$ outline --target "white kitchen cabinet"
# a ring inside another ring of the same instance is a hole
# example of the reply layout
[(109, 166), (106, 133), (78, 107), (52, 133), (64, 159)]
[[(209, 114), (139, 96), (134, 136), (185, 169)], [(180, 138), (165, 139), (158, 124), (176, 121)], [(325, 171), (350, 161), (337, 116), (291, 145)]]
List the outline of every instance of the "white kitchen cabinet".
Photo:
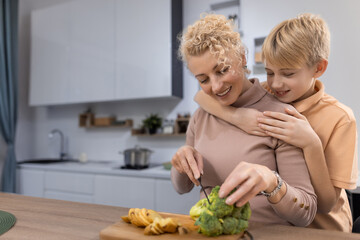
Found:
[(49, 198), (72, 201), (91, 203), (93, 202), (94, 174), (72, 173), (58, 171), (54, 171), (31, 169), (25, 169), (17, 168), (17, 187), (16, 192), (23, 195)]
[(200, 197), (200, 187), (195, 187), (190, 193), (186, 193), (181, 195), (177, 193), (172, 185), (171, 181), (166, 179), (156, 179), (156, 190), (155, 209), (158, 211), (169, 212), (183, 214), (189, 214), (190, 209), (193, 205), (199, 201)]
[(138, 207), (145, 208), (154, 209), (155, 203), (155, 179), (149, 178), (145, 178), (122, 176), (109, 176), (97, 175), (95, 178), (94, 202), (100, 204), (112, 205), (117, 206), (133, 208)]
[(42, 197), (44, 196), (44, 176), (45, 172), (43, 170), (23, 169), (18, 169), (17, 172), (16, 192), (27, 196)]
[(114, 28), (115, 21), (114, 0), (79, 0), (70, 2), (70, 8), (69, 19), (71, 24), (69, 26), (69, 74), (68, 78), (69, 84), (69, 102), (78, 102), (101, 101), (110, 100), (114, 99), (114, 95), (115, 67), (114, 63), (115, 51), (115, 37)]
[[(127, 175), (99, 173), (92, 171), (82, 171), (80, 166), (78, 171), (69, 171), (62, 169), (58, 169), (54, 166), (26, 167), (20, 166), (17, 170), (17, 193), (30, 196), (42, 197), (55, 199), (108, 205), (132, 208), (132, 207), (153, 209), (157, 211), (161, 211), (184, 214), (188, 214), (191, 207), (199, 200), (200, 188), (196, 187), (189, 193), (180, 195), (173, 188), (170, 178), (170, 173), (166, 170), (148, 170), (153, 173), (147, 175), (137, 171), (132, 173), (126, 172)], [(115, 171), (109, 168), (109, 172)]]
[(75, 0), (32, 12), (31, 21), (31, 66), (30, 89), (30, 102), (31, 106), (133, 99), (167, 97), (182, 97), (182, 63), (177, 59), (176, 54), (177, 45), (176, 36), (182, 29), (182, 0), (120, 0)]
[(31, 24), (32, 28), (31, 37), (32, 41), (31, 52), (30, 105), (44, 105), (114, 100), (115, 72), (114, 60), (115, 38), (114, 27), (115, 21), (114, 0), (78, 0), (34, 11), (31, 15)]
[(60, 200), (71, 201), (87, 203), (93, 203), (93, 197), (92, 195), (88, 195), (72, 193), (62, 192), (49, 190), (45, 190), (44, 195), (45, 198), (56, 199)]
[(96, 175), (95, 182), (94, 203), (119, 206), (133, 208), (147, 208), (159, 211), (169, 212), (183, 214), (189, 214), (190, 209), (199, 199), (200, 195), (198, 186), (196, 187), (189, 193), (181, 195), (176, 192), (173, 187), (170, 179), (145, 178), (118, 176), (108, 176)]
[(76, 173), (72, 173), (60, 171), (46, 171), (45, 176), (45, 190), (54, 190), (66, 192), (69, 192), (92, 195), (94, 191), (94, 174)]
[(69, 60), (69, 19), (68, 15), (69, 11), (69, 4), (62, 4), (46, 9), (41, 9), (34, 11), (31, 15), (31, 51), (30, 92), (29, 96), (30, 105), (38, 105), (63, 103), (69, 96), (68, 76), (69, 72), (68, 64)]
[(172, 6), (182, 1), (156, 0), (123, 0), (116, 2), (116, 40), (117, 44), (116, 53), (116, 95), (118, 99), (150, 98), (151, 97), (165, 97), (175, 95), (180, 95), (180, 89), (175, 89), (179, 86), (172, 86), (178, 81), (180, 81), (181, 74), (179, 75), (172, 75), (173, 71), (178, 71), (173, 66), (174, 61), (178, 61), (172, 49), (172, 45), (177, 34), (181, 29), (181, 24), (178, 24), (179, 16), (172, 12)]
[(46, 171), (44, 179), (44, 197), (63, 200), (84, 202), (89, 203), (93, 203), (94, 181), (94, 174), (77, 173), (73, 173), (58, 171)]

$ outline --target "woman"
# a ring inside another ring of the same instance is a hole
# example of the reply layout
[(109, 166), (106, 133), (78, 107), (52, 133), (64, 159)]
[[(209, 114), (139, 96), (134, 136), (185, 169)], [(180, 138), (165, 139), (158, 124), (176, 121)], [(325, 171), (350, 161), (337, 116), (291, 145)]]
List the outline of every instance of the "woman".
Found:
[[(197, 180), (201, 175), (202, 183), (208, 192), (217, 185), (222, 185), (219, 193), (221, 197), (226, 197), (227, 205), (236, 203), (239, 207), (249, 201), (253, 212), (250, 221), (301, 226), (306, 226), (312, 222), (316, 212), (316, 198), (301, 150), (273, 137), (262, 137), (250, 135), (199, 108), (192, 117), (187, 132), (186, 145), (180, 148), (174, 156), (172, 160), (173, 167), (171, 173), (172, 181), (175, 189), (180, 193), (190, 192), (194, 185), (200, 184)], [(226, 106), (255, 108), (260, 111), (282, 111), (285, 107), (293, 109), (290, 105), (279, 102), (262, 88), (257, 79), (248, 80), (245, 75), (247, 71), (246, 67), (245, 50), (242, 44), (239, 33), (235, 31), (232, 22), (220, 15), (207, 15), (188, 27), (182, 38), (179, 53), (191, 72), (199, 82), (202, 89), (206, 94), (215, 98), (221, 105)], [(229, 195), (234, 188), (238, 190)]]
[(267, 74), (267, 83), (262, 84), (282, 102), (291, 103), (299, 112), (287, 109), (286, 114), (273, 112), (264, 112), (264, 116), (259, 112), (253, 109), (241, 108), (234, 108), (220, 105), (216, 100), (201, 92), (197, 93), (196, 100), (204, 110), (239, 127), (248, 133), (260, 136), (268, 135), (279, 139), (302, 149), (317, 197), (318, 205), (318, 212), (310, 227), (331, 230), (352, 232), (352, 216), (345, 189), (355, 189), (358, 174), (357, 167), (357, 137), (356, 120), (351, 109), (338, 101), (333, 97), (325, 93), (323, 84), (319, 79), (326, 70), (330, 51), (330, 32), (325, 21), (320, 17), (313, 14), (302, 14), (295, 18), (285, 20), (272, 29), (264, 42), (262, 52)]

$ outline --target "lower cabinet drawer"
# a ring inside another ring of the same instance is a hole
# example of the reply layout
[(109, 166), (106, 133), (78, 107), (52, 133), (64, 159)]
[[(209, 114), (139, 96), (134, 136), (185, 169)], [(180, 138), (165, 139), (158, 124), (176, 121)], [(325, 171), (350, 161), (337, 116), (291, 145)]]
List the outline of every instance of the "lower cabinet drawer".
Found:
[(80, 194), (63, 192), (49, 191), (45, 191), (44, 196), (46, 198), (56, 199), (60, 200), (73, 201), (87, 203), (93, 203), (93, 197), (92, 195)]
[(63, 172), (51, 171), (47, 171), (45, 174), (45, 192), (51, 190), (67, 192), (81, 194), (93, 194), (94, 190), (94, 175), (90, 174), (76, 173)]
[(27, 196), (42, 197), (43, 197), (44, 193), (44, 177), (45, 171), (41, 170), (18, 169), (17, 169), (17, 171), (16, 192)]
[(147, 178), (130, 177), (116, 176), (105, 176), (97, 175), (95, 180), (94, 203), (101, 204), (117, 206), (132, 208), (147, 208), (154, 209), (155, 205), (155, 179)]
[(156, 182), (155, 209), (158, 211), (176, 213), (188, 215), (191, 208), (194, 205), (200, 200), (200, 187), (194, 187), (190, 193), (180, 194), (176, 192), (170, 180), (161, 179), (157, 179)]

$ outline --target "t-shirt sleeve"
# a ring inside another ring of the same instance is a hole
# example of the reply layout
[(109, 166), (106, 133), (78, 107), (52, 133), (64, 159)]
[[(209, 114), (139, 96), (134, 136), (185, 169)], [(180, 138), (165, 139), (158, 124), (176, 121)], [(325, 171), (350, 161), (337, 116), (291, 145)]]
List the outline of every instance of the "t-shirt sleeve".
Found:
[(317, 198), (312, 185), (311, 184), (309, 173), (304, 158), (303, 153), (301, 149), (278, 140), (279, 141), (278, 146), (275, 150), (278, 172), (281, 177), (287, 186), (287, 191), (281, 200), (275, 204), (271, 204), (277, 214), (291, 223), (297, 226), (307, 226), (312, 222), (316, 214), (317, 208)]
[(348, 189), (352, 189), (356, 188), (358, 176), (357, 137), (357, 132), (355, 119), (351, 119), (349, 120), (345, 120), (340, 123), (338, 127), (336, 127), (332, 133), (327, 145), (325, 147), (325, 156), (328, 167), (331, 180), (334, 186), (341, 188)]

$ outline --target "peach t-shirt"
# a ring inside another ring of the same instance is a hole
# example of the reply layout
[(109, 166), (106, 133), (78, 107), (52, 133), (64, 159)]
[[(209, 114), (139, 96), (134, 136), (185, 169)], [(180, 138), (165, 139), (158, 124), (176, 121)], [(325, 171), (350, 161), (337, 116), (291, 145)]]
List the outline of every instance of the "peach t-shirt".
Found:
[[(356, 120), (351, 109), (324, 92), (324, 86), (321, 81), (316, 80), (315, 87), (316, 93), (309, 97), (293, 104), (297, 111), (306, 117), (310, 124), (321, 140), (324, 151), (324, 155), (308, 155), (304, 152), (306, 162), (319, 162), (325, 157), (326, 164), (328, 169), (331, 180), (334, 186), (342, 189), (339, 200), (331, 211), (327, 214), (317, 213), (313, 222), (309, 227), (340, 231), (351, 232), (352, 228), (352, 217), (346, 193), (344, 189), (355, 189), (358, 177), (357, 137)], [(267, 84), (263, 81), (262, 86), (269, 91)], [(316, 193), (323, 189), (315, 189)], [(310, 175), (313, 174), (310, 168)]]

